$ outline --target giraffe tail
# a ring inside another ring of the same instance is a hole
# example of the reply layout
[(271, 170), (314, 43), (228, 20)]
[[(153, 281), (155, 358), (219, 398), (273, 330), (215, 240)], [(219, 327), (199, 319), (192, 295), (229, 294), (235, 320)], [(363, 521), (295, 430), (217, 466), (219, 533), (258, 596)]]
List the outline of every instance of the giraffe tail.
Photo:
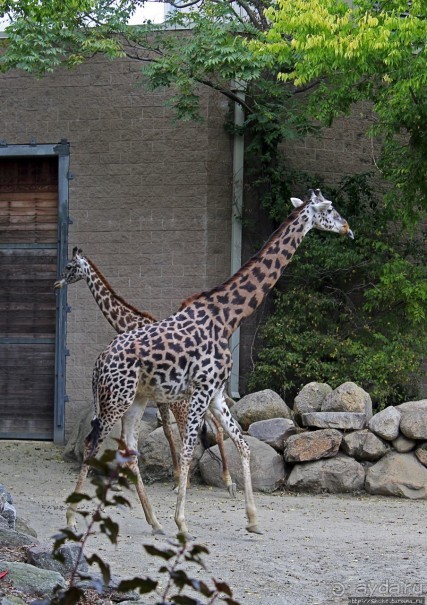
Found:
[(90, 458), (94, 456), (96, 452), (98, 445), (101, 432), (101, 424), (99, 419), (95, 416), (91, 422), (92, 430), (86, 438), (86, 449), (87, 457)]

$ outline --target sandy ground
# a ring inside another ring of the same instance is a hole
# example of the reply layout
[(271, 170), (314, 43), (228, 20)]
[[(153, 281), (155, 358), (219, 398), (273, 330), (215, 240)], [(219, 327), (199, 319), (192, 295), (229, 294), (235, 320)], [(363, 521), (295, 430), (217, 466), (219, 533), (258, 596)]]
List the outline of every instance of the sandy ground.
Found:
[[(282, 492), (270, 495), (256, 494), (259, 523), (265, 533), (261, 536), (249, 534), (245, 531), (244, 496), (240, 491), (235, 500), (230, 499), (226, 491), (193, 485), (188, 493), (187, 514), (190, 529), (197, 542), (208, 546), (210, 554), (205, 557), (206, 570), (194, 571), (194, 577), (208, 581), (212, 577), (226, 581), (232, 588), (236, 599), (243, 605), (281, 605), (348, 604), (348, 597), (427, 595), (427, 502), (367, 496), (295, 495)], [(65, 525), (65, 497), (73, 491), (78, 468), (62, 460), (62, 449), (50, 443), (0, 441), (0, 482), (12, 492), (18, 513), (37, 531), (40, 540), (48, 542), (54, 533)], [(166, 532), (164, 537), (152, 537), (135, 494), (131, 492), (132, 509), (114, 511), (114, 517), (120, 524), (119, 544), (113, 547), (102, 535), (91, 538), (89, 552), (96, 551), (111, 565), (113, 574), (123, 577), (148, 575), (157, 580), (158, 561), (146, 555), (142, 544), (167, 545), (167, 539), (175, 536), (174, 509), (176, 496), (171, 490), (171, 484), (156, 484), (147, 486), (150, 498)], [(144, 597), (144, 603), (155, 603), (155, 598)]]

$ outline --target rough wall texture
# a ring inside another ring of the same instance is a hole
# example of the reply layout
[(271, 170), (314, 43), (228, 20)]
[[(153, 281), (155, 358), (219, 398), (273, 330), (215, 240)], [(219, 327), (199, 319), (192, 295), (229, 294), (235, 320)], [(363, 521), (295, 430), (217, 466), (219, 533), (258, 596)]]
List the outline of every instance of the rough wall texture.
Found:
[[(34, 137), (38, 143), (56, 143), (62, 138), (67, 138), (71, 145), (70, 167), (76, 178), (70, 182), (69, 210), (73, 223), (70, 227), (69, 248), (78, 245), (97, 263), (117, 292), (134, 305), (162, 319), (175, 310), (183, 298), (223, 281), (229, 275), (230, 255), (231, 182), (232, 144), (222, 127), (227, 104), (216, 94), (204, 94), (202, 111), (206, 121), (202, 124), (174, 123), (172, 113), (165, 107), (166, 93), (148, 93), (137, 84), (139, 67), (126, 60), (111, 61), (96, 59), (71, 71), (58, 72), (38, 80), (17, 72), (1, 75), (0, 102), (0, 136), (10, 144), (27, 144)], [(68, 301), (72, 308), (68, 318), (68, 346), (67, 377), (66, 438), (70, 432), (79, 409), (92, 405), (90, 382), (94, 360), (115, 334), (98, 309), (86, 285), (81, 282), (68, 288)]]

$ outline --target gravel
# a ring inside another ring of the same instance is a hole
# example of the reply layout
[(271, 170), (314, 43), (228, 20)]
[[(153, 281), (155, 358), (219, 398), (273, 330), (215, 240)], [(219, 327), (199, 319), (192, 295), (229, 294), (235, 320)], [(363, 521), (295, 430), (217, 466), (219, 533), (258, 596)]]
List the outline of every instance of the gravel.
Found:
[[(427, 535), (426, 530), (427, 502), (371, 496), (297, 495), (284, 492), (255, 495), (262, 535), (252, 535), (245, 532), (244, 496), (241, 491), (233, 501), (225, 490), (193, 484), (187, 495), (187, 521), (196, 542), (206, 545), (211, 553), (205, 557), (206, 570), (193, 568), (193, 577), (209, 582), (212, 577), (227, 582), (233, 590), (234, 597), (243, 605), (343, 605), (348, 603), (348, 597), (427, 595)], [(62, 460), (62, 448), (46, 442), (0, 441), (0, 482), (12, 493), (18, 516), (24, 518), (37, 532), (40, 540), (47, 541), (65, 524), (65, 497), (74, 490), (78, 467)], [(102, 534), (90, 538), (87, 554), (95, 552), (110, 563), (113, 574), (122, 578), (147, 575), (164, 583), (166, 578), (157, 572), (160, 561), (147, 555), (142, 545), (166, 546), (176, 533), (173, 517), (176, 497), (170, 483), (156, 483), (146, 487), (158, 518), (163, 524), (167, 536), (153, 537), (134, 492), (128, 493), (133, 509), (112, 510), (112, 515), (120, 526), (119, 544), (113, 547)], [(155, 604), (156, 597), (143, 596), (143, 604)]]

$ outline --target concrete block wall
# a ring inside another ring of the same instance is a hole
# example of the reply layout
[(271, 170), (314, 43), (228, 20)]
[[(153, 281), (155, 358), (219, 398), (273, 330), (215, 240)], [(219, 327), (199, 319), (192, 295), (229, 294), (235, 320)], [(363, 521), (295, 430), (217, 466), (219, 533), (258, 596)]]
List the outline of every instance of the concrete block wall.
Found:
[[(97, 57), (71, 71), (59, 71), (37, 80), (21, 71), (0, 75), (0, 136), (10, 144), (28, 144), (32, 137), (39, 143), (55, 143), (64, 137), (71, 143), (70, 170), (76, 177), (70, 182), (69, 211), (73, 222), (69, 231), (69, 251), (76, 244), (98, 265), (116, 291), (132, 304), (160, 318), (170, 315), (187, 296), (220, 283), (230, 275), (230, 240), (232, 143), (222, 127), (227, 104), (217, 93), (203, 91), (202, 112), (205, 120), (202, 124), (174, 122), (172, 112), (165, 107), (168, 92), (147, 92), (138, 84), (139, 66), (127, 60), (110, 61)], [(80, 282), (68, 288), (68, 302), (73, 309), (68, 318), (67, 344), (70, 352), (67, 363), (66, 439), (81, 409), (92, 405), (91, 377), (94, 360), (116, 334), (100, 313), (85, 283)]]

